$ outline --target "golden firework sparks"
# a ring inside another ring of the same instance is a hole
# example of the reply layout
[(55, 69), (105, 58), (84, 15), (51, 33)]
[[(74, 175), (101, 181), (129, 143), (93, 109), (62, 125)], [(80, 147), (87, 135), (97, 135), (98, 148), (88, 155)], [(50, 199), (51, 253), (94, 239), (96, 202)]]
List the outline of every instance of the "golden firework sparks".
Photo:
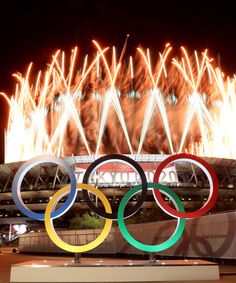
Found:
[(177, 59), (170, 56), (173, 52), (171, 45), (167, 43), (163, 52), (156, 53), (156, 64), (154, 64), (155, 56), (149, 49), (138, 48), (135, 55), (125, 57), (122, 50), (120, 57), (115, 47), (109, 48), (103, 48), (94, 40), (95, 56), (87, 55), (79, 61), (79, 51), (77, 47), (72, 50), (70, 58), (67, 63), (65, 52), (59, 50), (52, 56), (52, 60), (45, 71), (40, 71), (35, 75), (30, 64), (25, 75), (17, 74), (12, 75), (17, 79), (15, 94), (10, 97), (4, 93), (0, 93), (6, 100), (10, 108), (9, 113), (8, 124), (5, 135), (5, 161), (10, 162), (28, 159), (34, 156), (42, 154), (53, 154), (58, 156), (86, 154), (95, 155), (112, 152), (127, 153), (165, 153), (188, 152), (200, 155), (222, 157), (236, 157), (236, 135), (233, 129), (233, 123), (236, 119), (236, 109), (235, 76), (231, 78), (224, 75), (213, 59), (208, 57), (206, 50), (199, 55), (196, 51), (190, 57), (185, 48), (181, 47), (181, 56)]

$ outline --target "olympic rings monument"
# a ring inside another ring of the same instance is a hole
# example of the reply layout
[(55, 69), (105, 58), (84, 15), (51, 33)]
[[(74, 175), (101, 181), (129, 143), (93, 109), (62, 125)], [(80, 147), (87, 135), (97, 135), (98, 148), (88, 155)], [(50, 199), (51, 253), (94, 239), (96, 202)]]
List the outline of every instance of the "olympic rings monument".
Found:
[[(156, 170), (152, 182), (148, 182), (142, 167), (133, 159), (125, 155), (111, 154), (100, 157), (90, 164), (84, 174), (82, 183), (77, 183), (73, 168), (63, 159), (46, 155), (37, 157), (23, 163), (14, 176), (12, 187), (13, 198), (17, 207), (25, 216), (38, 221), (44, 221), (47, 234), (53, 243), (61, 249), (73, 253), (78, 254), (89, 251), (99, 246), (109, 234), (113, 221), (117, 221), (120, 232), (128, 244), (139, 250), (149, 253), (157, 253), (173, 246), (181, 237), (186, 225), (186, 219), (192, 219), (203, 216), (213, 207), (218, 195), (218, 179), (212, 167), (204, 159), (188, 154), (178, 154), (170, 156), (161, 163)], [(46, 260), (35, 263), (29, 262), (14, 265), (11, 270), (11, 282), (144, 282), (167, 281), (214, 280), (219, 279), (219, 270), (217, 264), (201, 260), (160, 260), (151, 262), (146, 260), (113, 260), (108, 259), (103, 261), (86, 262), (56, 261), (51, 262)], [(186, 212), (180, 199), (172, 189), (159, 183), (161, 172), (166, 166), (177, 161), (190, 162), (201, 168), (207, 176), (209, 183), (209, 197), (205, 204), (195, 212)], [(50, 200), (44, 214), (33, 212), (24, 204), (21, 195), (21, 185), (25, 176), (29, 170), (38, 165), (46, 162), (55, 164), (62, 167), (68, 172), (70, 183), (57, 191)], [(99, 236), (94, 240), (84, 245), (75, 246), (63, 241), (54, 229), (53, 220), (65, 214), (72, 206), (77, 196), (77, 192), (81, 190), (85, 201), (90, 209), (100, 217), (105, 218), (105, 224)], [(151, 191), (156, 203), (163, 211), (177, 220), (177, 225), (170, 238), (161, 243), (152, 245), (143, 243), (137, 240), (128, 230), (125, 223), (125, 219), (138, 212), (145, 200), (148, 191)], [(95, 172), (97, 167), (112, 162), (121, 162), (130, 167), (139, 175), (141, 184), (137, 184), (123, 195), (117, 211), (112, 211), (109, 201), (102, 191), (90, 184), (90, 176)], [(104, 209), (99, 208), (91, 201), (90, 194), (94, 195), (102, 202)], [(126, 207), (130, 199), (137, 194), (141, 194), (135, 205), (128, 209)], [(164, 199), (163, 194), (171, 200), (175, 208), (171, 207)], [(58, 204), (65, 195), (67, 200), (58, 208)]]

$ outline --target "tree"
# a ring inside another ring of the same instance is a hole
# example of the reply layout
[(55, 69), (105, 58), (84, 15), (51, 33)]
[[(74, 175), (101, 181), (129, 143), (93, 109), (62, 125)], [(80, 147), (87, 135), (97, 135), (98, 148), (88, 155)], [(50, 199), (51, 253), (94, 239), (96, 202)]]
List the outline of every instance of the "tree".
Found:
[(76, 216), (72, 219), (70, 221), (69, 229), (73, 230), (80, 229), (88, 229), (103, 228), (105, 223), (105, 220), (102, 218), (94, 216), (92, 216), (87, 212), (80, 216), (78, 215)]

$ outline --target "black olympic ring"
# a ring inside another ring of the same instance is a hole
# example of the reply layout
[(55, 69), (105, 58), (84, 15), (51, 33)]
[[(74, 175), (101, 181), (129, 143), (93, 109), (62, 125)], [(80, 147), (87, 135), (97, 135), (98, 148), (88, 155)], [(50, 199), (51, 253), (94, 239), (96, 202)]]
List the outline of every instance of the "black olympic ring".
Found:
[[(103, 156), (94, 161), (87, 169), (84, 175), (83, 179), (83, 183), (88, 184), (89, 179), (90, 175), (98, 165), (102, 165), (104, 163), (108, 160), (120, 160), (130, 165), (137, 171), (140, 176), (142, 184), (142, 188), (141, 195), (139, 199), (134, 206), (125, 211), (124, 216), (126, 218), (132, 215), (138, 211), (141, 207), (145, 200), (147, 193), (147, 181), (146, 176), (142, 168), (137, 162), (130, 158), (126, 156), (118, 154), (108, 154), (110, 155)], [(86, 202), (90, 209), (96, 213), (97, 215), (107, 219), (113, 219), (113, 220), (117, 219), (117, 212), (107, 213), (94, 205), (89, 196), (89, 194), (87, 190), (83, 190), (83, 196)]]

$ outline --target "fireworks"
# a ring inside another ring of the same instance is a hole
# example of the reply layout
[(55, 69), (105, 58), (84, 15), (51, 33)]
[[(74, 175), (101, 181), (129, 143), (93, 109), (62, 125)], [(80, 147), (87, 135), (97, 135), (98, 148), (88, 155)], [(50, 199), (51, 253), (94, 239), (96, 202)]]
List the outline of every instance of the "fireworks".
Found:
[(177, 60), (173, 54), (172, 48), (168, 43), (162, 53), (152, 52), (138, 48), (135, 56), (124, 56), (124, 51), (120, 56), (115, 48), (101, 48), (97, 42), (93, 41), (95, 48), (95, 55), (87, 55), (79, 61), (79, 52), (77, 47), (72, 50), (70, 58), (66, 58), (66, 54), (59, 50), (54, 54), (51, 62), (45, 71), (34, 74), (32, 64), (29, 65), (25, 76), (14, 74), (17, 80), (15, 93), (10, 99), (6, 94), (1, 93), (6, 99), (9, 105), (9, 118), (5, 136), (5, 161), (10, 162), (28, 159), (37, 155), (48, 153), (58, 156), (79, 155), (96, 155), (114, 152), (121, 153), (167, 153), (188, 152), (200, 155), (222, 157), (236, 157), (236, 135), (233, 129), (233, 121), (236, 121), (236, 112), (235, 77), (231, 78), (224, 75), (213, 59), (208, 57), (207, 50), (199, 54), (195, 51), (190, 57), (182, 46)]

